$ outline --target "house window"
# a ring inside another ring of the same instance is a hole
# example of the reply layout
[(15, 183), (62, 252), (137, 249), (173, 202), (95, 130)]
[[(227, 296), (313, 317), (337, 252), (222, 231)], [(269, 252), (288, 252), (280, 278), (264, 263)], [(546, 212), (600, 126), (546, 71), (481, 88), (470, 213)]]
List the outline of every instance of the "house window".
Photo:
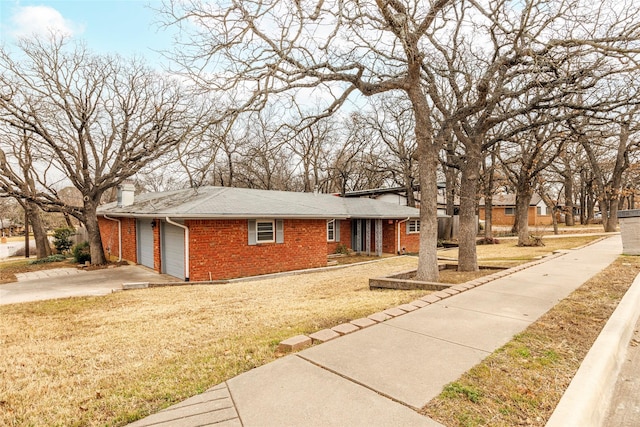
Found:
[(506, 207), (505, 210), (505, 215), (510, 216), (516, 215), (515, 214), (515, 208), (513, 207)]
[(270, 243), (275, 241), (275, 232), (274, 221), (262, 221), (258, 220), (256, 223), (256, 241), (259, 243)]
[(335, 220), (328, 220), (327, 223), (327, 241), (332, 242), (336, 241), (335, 240)]
[(419, 233), (420, 231), (420, 220), (409, 220), (407, 227), (408, 227), (408, 233), (412, 234), (413, 233)]
[(537, 215), (542, 215), (542, 208), (541, 206), (537, 206), (536, 212), (537, 210)]

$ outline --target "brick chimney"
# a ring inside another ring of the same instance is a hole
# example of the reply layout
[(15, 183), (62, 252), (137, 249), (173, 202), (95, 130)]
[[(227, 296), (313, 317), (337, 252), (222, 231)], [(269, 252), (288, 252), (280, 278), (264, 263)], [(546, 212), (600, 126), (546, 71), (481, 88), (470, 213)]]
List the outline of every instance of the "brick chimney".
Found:
[(117, 207), (123, 207), (132, 205), (134, 203), (134, 199), (135, 187), (133, 183), (129, 182), (124, 182), (117, 187)]

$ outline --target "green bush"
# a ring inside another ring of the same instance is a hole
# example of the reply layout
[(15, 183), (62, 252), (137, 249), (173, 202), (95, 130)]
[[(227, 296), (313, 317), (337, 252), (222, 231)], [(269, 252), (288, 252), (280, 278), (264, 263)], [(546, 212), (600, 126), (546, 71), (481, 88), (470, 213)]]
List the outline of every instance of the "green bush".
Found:
[(90, 248), (88, 242), (83, 242), (78, 244), (73, 247), (72, 252), (74, 259), (74, 261), (80, 264), (83, 264), (88, 261), (91, 262)]
[(71, 238), (75, 233), (75, 229), (71, 228), (63, 227), (54, 230), (53, 237), (53, 244), (58, 253), (63, 253), (70, 250), (69, 249), (73, 246), (73, 242)]
[(29, 262), (29, 264), (39, 264), (64, 261), (67, 259), (64, 255), (60, 254), (55, 254), (44, 258), (34, 260)]

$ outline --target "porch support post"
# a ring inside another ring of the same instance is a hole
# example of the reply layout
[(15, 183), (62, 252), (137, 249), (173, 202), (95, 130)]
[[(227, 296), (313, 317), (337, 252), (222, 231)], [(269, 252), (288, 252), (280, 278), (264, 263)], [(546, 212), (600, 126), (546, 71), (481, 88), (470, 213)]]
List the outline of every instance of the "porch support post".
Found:
[(366, 222), (366, 251), (368, 256), (371, 255), (371, 219), (367, 219)]
[(376, 256), (380, 257), (381, 255), (382, 257), (382, 219), (376, 219), (375, 226), (375, 248)]

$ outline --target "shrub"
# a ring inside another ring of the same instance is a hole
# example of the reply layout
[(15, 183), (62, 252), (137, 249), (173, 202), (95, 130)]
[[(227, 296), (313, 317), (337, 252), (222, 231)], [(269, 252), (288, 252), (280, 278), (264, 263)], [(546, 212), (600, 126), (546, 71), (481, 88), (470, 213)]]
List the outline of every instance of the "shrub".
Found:
[[(23, 246), (19, 248), (14, 252), (9, 254), (9, 256), (22, 257), (26, 255), (26, 248)], [(29, 250), (29, 256), (35, 256), (36, 254), (36, 249), (34, 245), (30, 245)]]
[(39, 264), (64, 261), (67, 259), (64, 255), (60, 254), (55, 254), (44, 258), (34, 260), (29, 262), (29, 264)]
[(63, 253), (70, 250), (69, 249), (73, 246), (73, 242), (71, 236), (75, 234), (75, 230), (73, 228), (63, 227), (54, 230), (53, 237), (53, 244), (58, 253)]
[(500, 243), (498, 239), (496, 238), (485, 237), (478, 240), (477, 240), (476, 244), (479, 245), (487, 245), (498, 244)]
[(337, 254), (343, 254), (347, 255), (349, 253), (349, 249), (348, 248), (345, 244), (341, 243), (337, 245), (335, 252)]
[(80, 264), (83, 264), (88, 261), (91, 262), (90, 248), (88, 242), (83, 242), (78, 244), (73, 247), (72, 252), (74, 259), (74, 261)]

